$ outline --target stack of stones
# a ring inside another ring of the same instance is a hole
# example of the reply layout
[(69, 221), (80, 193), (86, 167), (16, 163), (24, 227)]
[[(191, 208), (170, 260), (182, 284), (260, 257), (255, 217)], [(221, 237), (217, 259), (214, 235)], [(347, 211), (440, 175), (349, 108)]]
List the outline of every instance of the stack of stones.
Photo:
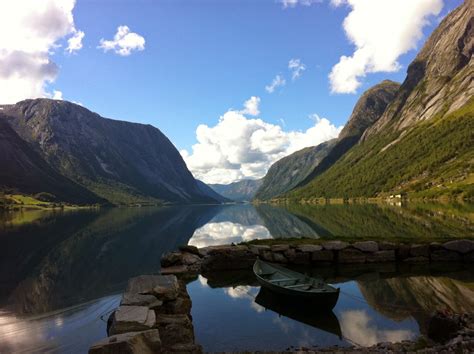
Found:
[(318, 244), (303, 244), (297, 245), (279, 244), (270, 246), (266, 245), (235, 245), (213, 246), (198, 249), (192, 246), (181, 247), (179, 251), (169, 253), (162, 258), (161, 262), (163, 274), (197, 274), (201, 272), (238, 269), (250, 269), (257, 258), (267, 261), (284, 264), (308, 265), (329, 264), (338, 263), (342, 264), (365, 263), (400, 262), (409, 263), (450, 262), (461, 262), (470, 263), (474, 262), (474, 240), (455, 240), (444, 243), (418, 244), (399, 244), (386, 241), (365, 241), (350, 243), (339, 241), (329, 241)]
[(89, 354), (128, 353), (202, 353), (202, 348), (195, 343), (194, 332), (190, 313), (191, 309), (191, 302), (184, 283), (180, 281), (173, 275), (144, 275), (130, 279), (126, 291), (123, 296), (120, 306), (112, 315), (109, 320), (108, 337), (93, 345), (89, 350)]

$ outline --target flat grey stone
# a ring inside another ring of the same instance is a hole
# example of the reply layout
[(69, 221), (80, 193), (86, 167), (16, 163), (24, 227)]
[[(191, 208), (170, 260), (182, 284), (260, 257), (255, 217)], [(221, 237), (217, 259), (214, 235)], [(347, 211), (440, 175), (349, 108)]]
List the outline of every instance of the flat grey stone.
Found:
[(285, 244), (281, 244), (277, 245), (273, 245), (270, 247), (272, 252), (283, 252), (289, 249), (289, 245)]
[(352, 247), (364, 252), (377, 252), (379, 249), (377, 242), (371, 241), (363, 241), (361, 242), (356, 242), (352, 244)]
[(150, 329), (156, 324), (156, 319), (154, 311), (145, 306), (121, 306), (115, 311), (110, 332), (112, 334), (117, 334), (131, 332), (142, 331)]
[(348, 243), (341, 241), (329, 241), (322, 244), (322, 247), (327, 250), (342, 250), (348, 247), (349, 245)]
[(162, 301), (158, 300), (155, 296), (151, 295), (145, 295), (133, 293), (129, 293), (127, 292), (123, 294), (122, 298), (121, 305), (126, 306), (145, 306), (151, 308), (157, 307), (162, 305)]
[(298, 247), (297, 245), (297, 250), (301, 252), (307, 252), (311, 253), (313, 252), (322, 250), (323, 247), (319, 245), (299, 245)]

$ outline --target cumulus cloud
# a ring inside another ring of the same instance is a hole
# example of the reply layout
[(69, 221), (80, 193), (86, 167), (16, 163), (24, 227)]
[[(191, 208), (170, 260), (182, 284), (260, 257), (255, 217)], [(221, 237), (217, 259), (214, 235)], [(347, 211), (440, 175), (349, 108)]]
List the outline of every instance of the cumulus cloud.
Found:
[(251, 98), (244, 102), (244, 109), (239, 113), (255, 116), (260, 115), (259, 106), (261, 100), (260, 97), (254, 96), (251, 97)]
[(66, 51), (70, 53), (71, 54), (80, 50), (83, 46), (82, 41), (85, 35), (86, 34), (82, 31), (76, 31), (73, 35), (73, 36), (68, 39), (68, 45), (66, 49)]
[(55, 90), (54, 89), (52, 96), (53, 99), (58, 100), (63, 100), (63, 93), (61, 91)]
[(327, 119), (312, 114), (313, 125), (305, 131), (285, 131), (281, 126), (269, 123), (257, 118), (248, 118), (240, 111), (230, 110), (221, 116), (217, 124), (211, 127), (203, 124), (199, 125), (196, 131), (197, 144), (193, 145), (191, 154), (184, 149), (180, 152), (195, 177), (207, 183), (220, 183), (225, 184), (246, 178), (260, 178), (264, 176), (271, 165), (279, 159), (305, 147), (314, 146), (333, 138), (337, 137), (342, 127), (336, 127)]
[(130, 28), (127, 26), (121, 25), (123, 26), (119, 26), (113, 40), (109, 40), (101, 39), (100, 42), (99, 48), (103, 49), (105, 53), (110, 50), (121, 56), (126, 56), (130, 55), (134, 51), (143, 51), (145, 48), (145, 39), (140, 35), (134, 32), (130, 32)]
[(340, 6), (346, 4), (352, 9), (345, 19), (343, 25), (346, 35), (355, 48), (354, 53), (350, 56), (343, 55), (334, 67), (329, 75), (332, 93), (354, 93), (361, 84), (361, 79), (369, 73), (382, 72), (393, 72), (399, 70), (400, 66), (397, 60), (402, 55), (415, 48), (423, 35), (422, 29), (429, 23), (428, 18), (439, 14), (443, 5), (443, 0), (422, 0), (416, 1), (382, 0), (373, 1), (361, 0), (330, 0), (334, 6)]
[(37, 0), (5, 0), (0, 2), (0, 103), (14, 103), (26, 98), (47, 97), (52, 96), (47, 91), (47, 85), (55, 80), (59, 70), (57, 65), (50, 58), (51, 53), (60, 46), (59, 40), (71, 34), (75, 35), (78, 32), (74, 26), (73, 11), (75, 4), (75, 0), (43, 0), (40, 7)]
[(265, 89), (268, 93), (272, 93), (279, 87), (285, 86), (286, 82), (286, 80), (280, 75), (276, 75), (276, 76), (272, 81), (272, 83), (266, 86), (265, 85)]
[(301, 76), (303, 72), (304, 70), (305, 72), (306, 68), (305, 64), (301, 63), (301, 60), (299, 59), (291, 59), (288, 64), (288, 68), (291, 72), (292, 76), (292, 80), (295, 80)]
[(280, 2), (283, 6), (283, 8), (292, 8), (298, 6), (296, 5), (306, 6), (310, 6), (313, 4), (322, 2), (322, 0), (281, 0)]

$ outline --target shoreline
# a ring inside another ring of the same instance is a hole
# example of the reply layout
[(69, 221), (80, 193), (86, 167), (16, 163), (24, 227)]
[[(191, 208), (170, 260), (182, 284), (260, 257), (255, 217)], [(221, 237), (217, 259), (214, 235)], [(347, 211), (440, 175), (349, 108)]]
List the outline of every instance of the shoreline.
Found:
[[(143, 275), (130, 279), (120, 306), (111, 316), (108, 323), (108, 337), (93, 345), (88, 353), (95, 354), (111, 353), (120, 350), (126, 353), (202, 353), (203, 349), (195, 340), (191, 311), (192, 303), (186, 288), (186, 280), (207, 272), (220, 272), (250, 269), (257, 258), (286, 265), (361, 264), (403, 264), (409, 265), (461, 263), (474, 264), (474, 240), (461, 239), (443, 243), (419, 244), (400, 244), (384, 241), (364, 241), (351, 243), (340, 241), (327, 241), (317, 245), (313, 244), (239, 245), (224, 245), (199, 248), (192, 246), (183, 246), (177, 251), (166, 254), (161, 258), (161, 275)], [(381, 343), (368, 347), (353, 346), (345, 348), (340, 347), (314, 348), (297, 348), (279, 353), (301, 352), (314, 353), (320, 352), (369, 353), (380, 353), (390, 351), (405, 351), (425, 353), (435, 353), (442, 350), (468, 352), (474, 351), (474, 314), (448, 314), (436, 313), (430, 321), (434, 323), (432, 333), (440, 331), (448, 336), (439, 344), (432, 339), (421, 336), (415, 340), (396, 343)], [(453, 329), (448, 331), (446, 326)]]

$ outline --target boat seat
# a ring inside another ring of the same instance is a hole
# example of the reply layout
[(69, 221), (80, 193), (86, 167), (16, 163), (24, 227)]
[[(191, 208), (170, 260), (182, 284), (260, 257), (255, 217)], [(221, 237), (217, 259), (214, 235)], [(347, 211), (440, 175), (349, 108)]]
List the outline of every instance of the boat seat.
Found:
[(268, 281), (272, 283), (276, 282), (289, 281), (296, 281), (299, 279), (295, 278), (281, 278), (279, 279), (271, 279)]
[(266, 276), (270, 276), (275, 274), (276, 272), (275, 270), (274, 272), (264, 273), (259, 274), (259, 275), (264, 277)]
[(305, 283), (303, 284), (299, 284), (287, 286), (284, 287), (287, 288), (295, 288), (299, 287), (308, 286), (310, 287), (314, 284), (310, 283)]

